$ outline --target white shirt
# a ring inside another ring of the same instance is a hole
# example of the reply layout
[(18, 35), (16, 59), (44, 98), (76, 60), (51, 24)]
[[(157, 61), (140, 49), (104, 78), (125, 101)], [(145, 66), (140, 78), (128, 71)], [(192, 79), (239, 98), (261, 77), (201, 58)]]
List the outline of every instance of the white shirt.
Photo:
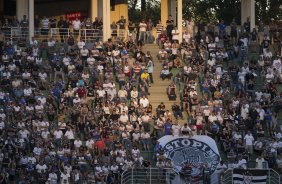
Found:
[(142, 21), (139, 25), (139, 32), (146, 32), (147, 24), (146, 23), (142, 23)]
[(251, 135), (247, 135), (249, 134), (245, 135), (244, 140), (245, 140), (245, 144), (249, 146), (252, 145), (253, 145), (254, 137)]
[(149, 104), (149, 100), (146, 98), (141, 98), (139, 102), (139, 103), (143, 105), (143, 107), (145, 107), (146, 108)]
[(172, 40), (178, 40), (179, 38), (179, 31), (177, 30), (172, 30)]
[(61, 138), (63, 134), (64, 133), (60, 130), (55, 130), (54, 133), (55, 139), (61, 139)]
[(263, 169), (263, 163), (265, 162), (264, 158), (259, 159), (258, 157), (256, 160), (257, 165), (256, 168), (261, 169)]
[(176, 124), (178, 125), (172, 125), (172, 131), (174, 136), (179, 136), (180, 130), (181, 129), (180, 125)]
[(80, 140), (75, 140), (74, 142), (74, 146), (77, 148), (81, 147), (82, 145), (82, 141)]
[(65, 134), (66, 137), (71, 140), (72, 139), (74, 139), (74, 134), (72, 130), (67, 130)]
[(78, 48), (81, 49), (85, 46), (85, 42), (81, 41), (80, 40), (77, 44)]
[[(69, 183), (68, 178), (70, 178), (70, 174), (67, 174), (61, 173), (61, 183), (64, 184), (68, 184)], [(65, 182), (66, 181), (68, 182)]]
[(47, 167), (44, 163), (43, 165), (37, 164), (36, 167), (37, 172), (40, 173), (45, 173), (47, 169)]

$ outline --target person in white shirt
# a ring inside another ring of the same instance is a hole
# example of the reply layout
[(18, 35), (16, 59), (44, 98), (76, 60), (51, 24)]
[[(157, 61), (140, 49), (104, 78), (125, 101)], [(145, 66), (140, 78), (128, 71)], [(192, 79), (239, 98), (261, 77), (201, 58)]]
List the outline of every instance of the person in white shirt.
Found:
[(143, 97), (139, 100), (139, 104), (143, 106), (142, 107), (146, 108), (149, 104), (149, 101), (145, 96), (144, 94)]
[(143, 145), (144, 150), (147, 150), (148, 152), (150, 145), (149, 147), (150, 141), (150, 134), (147, 132), (143, 131), (141, 134), (141, 138)]
[(56, 143), (59, 144), (62, 137), (63, 133), (60, 129), (58, 129), (53, 132), (53, 133), (55, 140)]
[(36, 169), (37, 173), (45, 173), (48, 167), (47, 168), (46, 163), (45, 165), (41, 159), (40, 162), (36, 165)]
[(147, 24), (146, 24), (144, 20), (142, 20), (139, 25), (139, 36), (138, 41), (140, 42), (141, 40), (144, 44), (145, 43), (146, 37)]
[(68, 174), (66, 170), (63, 172), (62, 172), (60, 177), (61, 179), (61, 184), (69, 184), (70, 182), (70, 174)]
[(72, 22), (74, 33), (75, 36), (76, 34), (76, 37), (79, 33), (80, 28), (81, 24), (80, 20), (77, 18)]
[(246, 159), (245, 159), (241, 157), (242, 158), (239, 158), (237, 165), (238, 168), (247, 169), (247, 163)]
[(74, 145), (75, 149), (79, 149), (82, 145), (82, 141), (78, 139), (74, 140)]
[(81, 38), (79, 42), (78, 41), (77, 45), (79, 49), (83, 49), (83, 48), (85, 45), (85, 43), (82, 38)]
[(233, 136), (233, 138), (235, 141), (239, 141), (237, 140), (242, 139), (242, 135), (240, 134), (236, 131)]
[(265, 167), (263, 165), (265, 162), (264, 158), (263, 158), (261, 154), (257, 159), (256, 157), (256, 169), (262, 169)]
[(249, 111), (249, 105), (245, 104), (244, 104), (241, 109), (241, 116), (245, 121), (248, 117)]
[(171, 35), (172, 33), (172, 40), (175, 41), (179, 41), (179, 32), (177, 28), (177, 26), (175, 26), (174, 29), (173, 28)]
[(254, 138), (249, 130), (248, 132), (245, 136), (244, 139), (245, 143), (245, 147), (248, 152), (248, 153), (252, 154), (253, 152), (253, 146)]
[(181, 128), (181, 127), (178, 123), (178, 121), (176, 121), (175, 124), (172, 125), (172, 135), (175, 136), (179, 136)]
[(50, 184), (57, 184), (58, 177), (54, 170), (50, 173), (49, 172), (48, 178), (48, 182), (49, 180)]
[(67, 137), (68, 140), (74, 140), (74, 133), (72, 129), (71, 128), (67, 128), (69, 129), (65, 132), (64, 136)]

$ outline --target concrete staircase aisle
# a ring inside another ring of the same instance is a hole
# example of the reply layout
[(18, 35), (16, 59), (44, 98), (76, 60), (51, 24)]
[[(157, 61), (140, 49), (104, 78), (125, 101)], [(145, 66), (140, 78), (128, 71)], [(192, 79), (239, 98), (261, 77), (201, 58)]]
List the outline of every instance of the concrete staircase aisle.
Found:
[(179, 106), (180, 102), (179, 94), (177, 94), (177, 98), (176, 101), (169, 101), (168, 97), (166, 92), (167, 88), (172, 81), (170, 80), (165, 80), (163, 81), (160, 77), (160, 73), (162, 69), (162, 63), (159, 62), (157, 58), (157, 55), (160, 49), (159, 49), (158, 45), (154, 44), (146, 44), (144, 48), (144, 52), (150, 51), (151, 54), (153, 58), (154, 66), (153, 78), (154, 82), (149, 89), (150, 94), (149, 99), (150, 102), (153, 108), (153, 114), (156, 115), (156, 109), (158, 105), (162, 102), (165, 104), (167, 110), (171, 111), (172, 113), (171, 106), (176, 102)]

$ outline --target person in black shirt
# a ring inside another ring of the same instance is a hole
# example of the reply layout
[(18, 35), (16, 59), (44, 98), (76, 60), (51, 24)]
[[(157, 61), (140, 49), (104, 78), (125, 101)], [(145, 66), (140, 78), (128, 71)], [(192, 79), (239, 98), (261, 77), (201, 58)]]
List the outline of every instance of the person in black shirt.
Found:
[(248, 17), (246, 23), (245, 21), (243, 25), (246, 32), (247, 33), (249, 34), (250, 32), (250, 21)]
[(124, 16), (121, 16), (121, 18), (117, 23), (119, 26), (119, 34), (122, 39), (124, 38), (125, 32), (126, 19), (124, 19)]
[(61, 42), (64, 42), (64, 38), (67, 34), (67, 32), (66, 28), (68, 28), (67, 22), (64, 20), (63, 21), (63, 17), (60, 17), (60, 21), (59, 19), (57, 26), (59, 29), (60, 36), (61, 40)]
[(172, 40), (172, 32), (174, 25), (174, 20), (172, 20), (172, 16), (170, 14), (169, 17), (167, 21), (166, 22), (167, 28), (166, 26), (167, 35), (170, 41)]
[(56, 28), (57, 26), (56, 27), (57, 21), (55, 17), (53, 17), (49, 20), (50, 24), (51, 32), (51, 37), (52, 37), (57, 34)]

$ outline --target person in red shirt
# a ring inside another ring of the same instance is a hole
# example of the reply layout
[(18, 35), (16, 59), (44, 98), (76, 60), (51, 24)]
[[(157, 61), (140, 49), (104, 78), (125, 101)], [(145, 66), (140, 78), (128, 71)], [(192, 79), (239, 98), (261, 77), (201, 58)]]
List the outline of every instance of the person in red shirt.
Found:
[(104, 150), (106, 146), (105, 147), (105, 143), (103, 139), (98, 139), (100, 140), (96, 141), (95, 145), (99, 151), (99, 155), (101, 155), (101, 154)]
[(162, 46), (167, 39), (167, 37), (164, 31), (163, 30), (159, 36), (160, 44), (160, 48), (162, 48)]
[(79, 97), (79, 98), (83, 98), (86, 94), (86, 89), (85, 91), (84, 87), (79, 87), (76, 92), (77, 92), (77, 93)]

